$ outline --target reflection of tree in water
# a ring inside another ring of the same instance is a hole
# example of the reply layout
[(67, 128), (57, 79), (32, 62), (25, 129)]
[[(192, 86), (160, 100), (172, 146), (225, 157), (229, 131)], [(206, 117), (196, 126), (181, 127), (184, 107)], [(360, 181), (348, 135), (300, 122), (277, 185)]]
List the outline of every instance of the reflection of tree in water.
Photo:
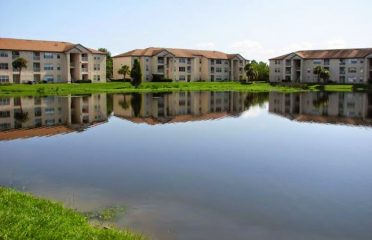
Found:
[(244, 107), (247, 111), (248, 110), (252, 107), (258, 105), (261, 107), (264, 103), (268, 101), (269, 97), (269, 93), (247, 93), (247, 94), (244, 101)]
[(22, 124), (28, 121), (29, 119), (28, 112), (24, 112), (22, 106), (22, 100), (20, 99), (18, 99), (20, 108), (20, 111), (15, 113), (14, 118), (18, 123)]
[(131, 106), (133, 110), (134, 115), (135, 117), (139, 117), (140, 115), (142, 102), (142, 98), (141, 94), (137, 93), (132, 93), (131, 96), (132, 96), (131, 101)]
[(124, 110), (125, 108), (125, 110), (129, 108), (129, 102), (128, 104), (126, 97), (128, 96), (124, 94), (123, 96), (123, 100), (121, 100), (120, 99), (119, 104)]
[(317, 108), (319, 108), (327, 106), (329, 99), (328, 93), (324, 93), (326, 92), (322, 93), (319, 93), (316, 98), (313, 102), (313, 106)]

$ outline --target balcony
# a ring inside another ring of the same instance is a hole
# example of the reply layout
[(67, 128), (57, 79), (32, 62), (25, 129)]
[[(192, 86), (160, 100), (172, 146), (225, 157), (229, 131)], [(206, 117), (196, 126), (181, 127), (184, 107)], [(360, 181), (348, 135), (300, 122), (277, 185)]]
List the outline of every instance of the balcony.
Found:
[(40, 61), (40, 56), (33, 56), (33, 60), (36, 61)]
[(35, 72), (40, 72), (40, 67), (38, 68), (39, 67), (34, 67), (33, 70)]
[(88, 57), (86, 56), (87, 57), (82, 57), (82, 61), (87, 62), (88, 61)]
[(88, 68), (82, 68), (82, 73), (88, 73)]

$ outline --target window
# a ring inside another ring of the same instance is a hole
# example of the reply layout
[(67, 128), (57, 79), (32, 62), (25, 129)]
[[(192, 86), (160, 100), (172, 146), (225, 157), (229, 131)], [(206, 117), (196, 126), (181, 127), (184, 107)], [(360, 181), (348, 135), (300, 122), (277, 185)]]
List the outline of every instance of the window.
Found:
[(102, 58), (99, 56), (94, 56), (94, 60), (100, 60)]
[(186, 68), (184, 67), (179, 67), (179, 72), (185, 72), (186, 70)]
[(60, 54), (57, 54), (57, 59), (60, 59)]
[(100, 71), (101, 69), (100, 68), (100, 64), (94, 64), (94, 71)]
[(10, 117), (10, 111), (0, 111), (0, 118), (6, 118)]
[(12, 58), (14, 59), (19, 57), (20, 55), (19, 51), (12, 51)]
[(61, 70), (60, 64), (57, 65), (57, 70)]
[(8, 53), (4, 51), (1, 51), (0, 53), (0, 57), (8, 57)]
[(0, 98), (0, 106), (9, 105), (10, 105), (10, 98)]
[(184, 58), (179, 58), (179, 63), (186, 63), (186, 59)]
[(9, 68), (8, 67), (8, 63), (0, 63), (0, 70), (8, 70)]
[(228, 68), (225, 68), (225, 73), (229, 72), (228, 71)]
[(5, 75), (0, 75), (0, 83), (9, 83), (9, 76)]
[(54, 69), (53, 64), (44, 64), (44, 70), (45, 70), (49, 71)]
[(275, 59), (274, 64), (278, 65), (281, 64), (281, 60), (276, 60)]
[(94, 75), (94, 80), (96, 81), (100, 81), (100, 75)]
[(214, 65), (214, 59), (211, 59), (210, 61), (211, 65)]
[(358, 60), (356, 59), (350, 59), (350, 64), (357, 64), (358, 62)]
[(324, 59), (324, 65), (329, 65), (330, 63), (330, 59)]
[(356, 73), (357, 71), (356, 67), (349, 67), (348, 69), (348, 73)]
[(54, 54), (53, 53), (49, 53), (47, 52), (45, 53), (44, 54), (44, 59), (53, 59)]
[(340, 59), (339, 62), (340, 60), (340, 65), (345, 65), (346, 62), (345, 59)]
[(322, 61), (320, 60), (313, 60), (313, 64), (322, 64)]
[(53, 108), (45, 108), (45, 114), (49, 114), (47, 115), (51, 114), (54, 114), (55, 113), (55, 109)]
[(185, 75), (180, 75), (179, 78), (180, 81), (185, 81), (186, 79)]
[(216, 64), (222, 64), (222, 60), (221, 59), (217, 59), (216, 62)]
[(37, 60), (36, 61), (40, 60), (40, 52), (33, 52), (33, 60)]
[(222, 72), (222, 68), (218, 67), (217, 66), (216, 71), (217, 73), (221, 73)]
[(218, 75), (216, 77), (216, 81), (221, 81), (222, 79), (222, 77)]
[(52, 82), (54, 81), (54, 76), (52, 75), (45, 75), (44, 78), (45, 81)]

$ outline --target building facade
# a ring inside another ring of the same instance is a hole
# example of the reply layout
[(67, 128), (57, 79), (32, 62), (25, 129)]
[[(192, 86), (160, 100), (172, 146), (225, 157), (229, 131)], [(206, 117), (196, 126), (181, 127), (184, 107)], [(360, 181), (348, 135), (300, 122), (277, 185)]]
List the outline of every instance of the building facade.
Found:
[(147, 48), (145, 49), (138, 49), (121, 54), (113, 57), (113, 69), (114, 79), (123, 79), (122, 75), (118, 74), (118, 70), (124, 65), (131, 67), (136, 59), (140, 62), (142, 73), (142, 81), (152, 81), (155, 76), (165, 79), (171, 79), (174, 81), (190, 82), (195, 81), (236, 81), (245, 79), (244, 67), (247, 62), (240, 54), (228, 54), (221, 52), (213, 51), (182, 49), (160, 48)]
[[(69, 83), (81, 80), (90, 80), (93, 82), (106, 82), (106, 54), (99, 51), (85, 47), (79, 44), (75, 44), (64, 42), (47, 41), (0, 38), (0, 83), (26, 83), (32, 81), (38, 82), (43, 81), (54, 83)], [(23, 69), (20, 74), (19, 70), (12, 67), (12, 62), (19, 57), (24, 58), (27, 62), (27, 68)]]
[(318, 76), (314, 72), (314, 68), (320, 66), (330, 71), (330, 77), (329, 81), (337, 83), (364, 83), (362, 84), (372, 83), (372, 48), (369, 49), (349, 49), (327, 50), (319, 50), (299, 51), (270, 59), (270, 82), (292, 82), (311, 83), (318, 82)]

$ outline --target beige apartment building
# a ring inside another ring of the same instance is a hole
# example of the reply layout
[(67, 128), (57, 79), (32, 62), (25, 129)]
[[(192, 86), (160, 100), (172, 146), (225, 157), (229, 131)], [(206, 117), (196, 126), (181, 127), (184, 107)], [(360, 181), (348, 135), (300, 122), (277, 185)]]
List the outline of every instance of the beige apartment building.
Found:
[(348, 49), (326, 50), (319, 50), (299, 51), (270, 59), (270, 82), (280, 82), (285, 81), (290, 82), (313, 83), (318, 81), (318, 77), (313, 73), (314, 67), (321, 66), (330, 71), (330, 77), (329, 81), (337, 83), (348, 83), (352, 84), (359, 83), (372, 83), (372, 48), (366, 48), (364, 49)]
[(0, 140), (11, 140), (11, 139), (53, 135), (71, 132), (75, 131), (79, 131), (93, 125), (107, 121), (107, 101), (106, 94), (93, 94), (85, 96), (71, 96), (59, 97), (55, 96), (43, 97), (0, 97)]
[(274, 92), (269, 94), (269, 112), (275, 114), (300, 122), (312, 122), (321, 123), (342, 124), (355, 125), (372, 126), (372, 95), (364, 93), (325, 93), (321, 92), (293, 94), (275, 93)]
[[(0, 83), (26, 83), (30, 81), (46, 81), (52, 83), (58, 83), (65, 82), (69, 83), (81, 80), (90, 80), (93, 82), (106, 82), (106, 54), (99, 51), (85, 47), (80, 44), (76, 44), (65, 42), (50, 41), (30, 40), (4, 38), (0, 38)], [(18, 70), (12, 68), (12, 63), (17, 57), (21, 57), (27, 60), (27, 68), (23, 69), (20, 75)]]
[(165, 79), (171, 79), (176, 82), (180, 81), (184, 82), (203, 81), (236, 81), (245, 79), (244, 67), (247, 62), (240, 54), (228, 54), (217, 51), (196, 50), (186, 49), (160, 48), (154, 48), (150, 48), (133, 50), (113, 57), (113, 63), (114, 79), (123, 79), (122, 75), (118, 74), (118, 70), (125, 64), (131, 68), (136, 58), (140, 62), (142, 73), (142, 81), (152, 81), (155, 75)]

